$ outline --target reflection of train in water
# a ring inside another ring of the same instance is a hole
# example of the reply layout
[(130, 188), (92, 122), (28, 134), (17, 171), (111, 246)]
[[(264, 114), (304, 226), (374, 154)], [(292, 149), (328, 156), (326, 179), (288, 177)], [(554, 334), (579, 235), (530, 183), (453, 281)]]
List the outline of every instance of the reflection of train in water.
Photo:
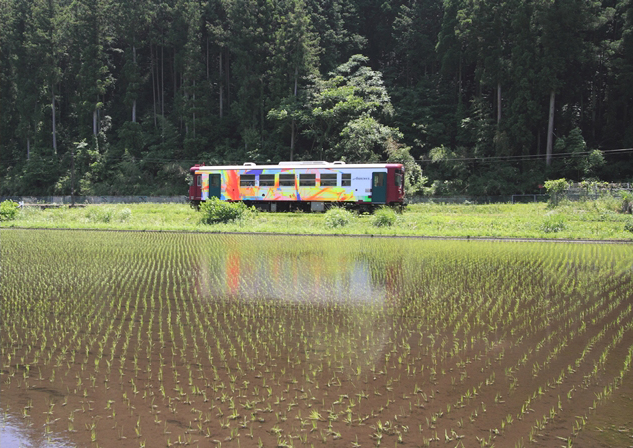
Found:
[(189, 198), (192, 205), (197, 206), (202, 202), (214, 197), (227, 201), (241, 201), (267, 211), (282, 211), (298, 209), (308, 211), (323, 211), (329, 206), (335, 204), (370, 210), (379, 205), (390, 205), (395, 206), (404, 204), (404, 167), (400, 164), (346, 164), (342, 162), (281, 162), (277, 165), (258, 165), (251, 163), (229, 166), (204, 166), (196, 165), (190, 168), (193, 179), (189, 192)]

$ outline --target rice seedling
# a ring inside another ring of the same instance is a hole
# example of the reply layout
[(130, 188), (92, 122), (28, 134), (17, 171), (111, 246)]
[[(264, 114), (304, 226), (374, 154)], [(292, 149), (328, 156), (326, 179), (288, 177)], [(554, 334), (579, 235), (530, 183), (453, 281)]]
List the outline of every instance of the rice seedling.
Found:
[[(630, 373), (633, 354), (632, 254), (629, 246), (359, 239), (268, 237), (166, 233), (127, 233), (3, 230), (1, 254), (7, 265), (3, 272), (2, 343), (2, 410), (42, 428), (45, 437), (59, 433), (78, 445), (104, 445), (113, 440), (126, 446), (196, 444), (198, 438), (234, 446), (253, 440), (264, 446), (330, 443), (335, 446), (417, 443), (428, 445), (440, 440), (457, 446), (518, 446), (547, 436), (568, 439), (591, 428), (590, 422), (616, 390), (631, 388)], [(569, 421), (566, 434), (551, 421)], [(55, 422), (71, 413), (63, 426)]]

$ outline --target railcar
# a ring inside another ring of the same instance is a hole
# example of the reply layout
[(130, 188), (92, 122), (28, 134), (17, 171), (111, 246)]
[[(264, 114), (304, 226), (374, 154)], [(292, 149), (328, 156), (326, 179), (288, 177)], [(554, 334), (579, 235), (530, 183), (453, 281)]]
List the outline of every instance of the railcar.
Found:
[(291, 210), (322, 211), (333, 205), (337, 205), (369, 211), (379, 205), (403, 206), (405, 201), (404, 178), (404, 168), (402, 164), (347, 164), (343, 162), (281, 162), (277, 165), (257, 165), (251, 162), (240, 165), (218, 166), (206, 166), (196, 165), (190, 168), (192, 180), (189, 192), (189, 199), (192, 205), (198, 207), (200, 203), (214, 197), (224, 201), (241, 201), (265, 211), (287, 211)]

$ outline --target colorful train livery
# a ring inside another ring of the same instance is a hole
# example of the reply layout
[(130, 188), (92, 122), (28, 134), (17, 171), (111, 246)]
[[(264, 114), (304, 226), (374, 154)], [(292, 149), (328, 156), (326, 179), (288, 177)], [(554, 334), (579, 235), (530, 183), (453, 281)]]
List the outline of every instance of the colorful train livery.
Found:
[(277, 165), (257, 165), (253, 163), (225, 166), (206, 166), (196, 165), (191, 167), (192, 181), (189, 191), (189, 199), (192, 205), (197, 207), (202, 202), (214, 197), (224, 201), (240, 201), (266, 211), (284, 211), (291, 210), (322, 211), (332, 205), (338, 205), (365, 210), (370, 210), (381, 205), (400, 206), (404, 205), (404, 167), (400, 164), (347, 164), (343, 162), (281, 162)]

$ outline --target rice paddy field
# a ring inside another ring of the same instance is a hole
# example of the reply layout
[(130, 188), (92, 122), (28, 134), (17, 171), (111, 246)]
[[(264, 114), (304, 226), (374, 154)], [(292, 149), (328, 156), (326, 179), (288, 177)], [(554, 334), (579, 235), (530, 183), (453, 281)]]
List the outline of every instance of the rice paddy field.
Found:
[(0, 446), (105, 446), (318, 447), (416, 447), (629, 446), (633, 444), (633, 247), (629, 244), (462, 241), (318, 236), (205, 234), (201, 233), (2, 229), (0, 432)]

